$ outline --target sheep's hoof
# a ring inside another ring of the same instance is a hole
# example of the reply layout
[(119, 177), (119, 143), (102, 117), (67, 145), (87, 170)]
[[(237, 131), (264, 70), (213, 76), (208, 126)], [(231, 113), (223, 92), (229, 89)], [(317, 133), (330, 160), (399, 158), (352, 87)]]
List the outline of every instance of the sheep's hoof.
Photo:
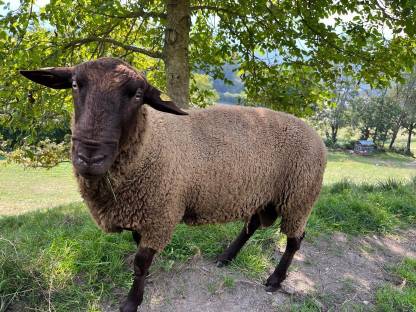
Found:
[(223, 267), (224, 267), (230, 264), (231, 261), (227, 260), (217, 260), (216, 262), (216, 266), (220, 268)]
[(282, 286), (279, 284), (277, 285), (264, 285), (266, 286), (265, 290), (267, 291), (265, 292), (269, 292), (271, 293), (276, 291)]
[(274, 292), (278, 290), (281, 286), (281, 281), (277, 281), (270, 278), (266, 281), (265, 285), (266, 289), (266, 292)]
[(129, 301), (125, 301), (120, 307), (120, 312), (137, 312), (138, 304), (134, 302)]

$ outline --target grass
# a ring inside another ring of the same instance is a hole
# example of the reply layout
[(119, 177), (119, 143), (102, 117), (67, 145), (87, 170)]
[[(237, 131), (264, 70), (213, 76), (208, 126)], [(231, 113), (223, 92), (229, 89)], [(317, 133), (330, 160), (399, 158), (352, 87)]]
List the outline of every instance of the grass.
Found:
[(393, 273), (403, 280), (402, 284), (399, 286), (388, 285), (380, 288), (377, 292), (376, 297), (376, 311), (391, 312), (399, 312), (416, 311), (416, 259), (406, 258), (401, 264), (393, 268)]
[(356, 184), (347, 180), (342, 180), (329, 186), (324, 187), (320, 197), (309, 220), (309, 229), (318, 233), (329, 231), (340, 231), (351, 234), (384, 233), (390, 232), (397, 227), (406, 224), (412, 224), (416, 223), (416, 180), (407, 183), (389, 178), (390, 179), (374, 184), (363, 183), (361, 184)]
[(68, 163), (64, 163), (50, 170), (42, 169), (25, 169), (21, 166), (10, 164), (6, 165), (6, 161), (0, 161), (0, 215), (12, 215), (21, 214), (35, 209), (48, 208), (71, 203), (77, 201), (81, 201), (80, 195), (77, 191), (75, 179), (72, 173), (72, 166)]
[[(121, 288), (123, 293), (129, 286), (131, 274), (125, 259), (134, 252), (135, 247), (129, 233), (106, 235), (98, 229), (91, 219), (85, 206), (79, 200), (69, 166), (65, 164), (49, 171), (43, 170), (24, 171), (16, 166), (1, 167), (0, 195), (1, 199), (0, 214), (4, 215), (22, 211), (42, 209), (24, 214), (0, 217), (0, 312), (12, 306), (14, 310), (35, 309), (39, 311), (53, 310), (60, 311), (89, 311), (100, 311), (100, 303), (115, 301), (114, 292)], [(413, 160), (387, 154), (376, 157), (356, 159), (344, 153), (331, 153), (323, 190), (309, 221), (308, 228), (309, 236), (340, 231), (354, 235), (392, 232), (397, 228), (416, 224), (416, 179), (411, 179), (416, 173), (414, 168), (408, 167)], [(175, 263), (186, 261), (198, 253), (211, 260), (238, 234), (243, 223), (237, 222), (231, 224), (190, 227), (181, 224), (176, 229), (172, 241), (158, 258), (151, 270), (169, 270)], [(262, 280), (268, 271), (275, 263), (273, 252), (278, 245), (284, 243), (284, 237), (279, 232), (277, 225), (257, 232), (230, 266), (257, 280)], [(380, 299), (379, 306), (399, 307), (414, 290), (413, 286), (401, 290), (387, 287), (380, 289), (377, 296), (381, 298), (388, 294), (392, 301), (384, 302)], [(361, 174), (350, 180), (343, 178), (339, 171), (343, 171), (351, 162), (362, 166)], [(315, 311), (317, 307), (313, 300), (301, 302), (295, 311)], [(234, 287), (234, 281), (224, 277), (224, 287)], [(28, 188), (39, 189), (38, 193), (30, 194)], [(66, 203), (54, 209), (45, 209), (42, 207), (54, 207), (59, 203)], [(385, 161), (387, 166), (374, 166)]]
[(408, 180), (416, 175), (416, 160), (412, 158), (397, 154), (388, 152), (367, 156), (363, 156), (341, 152), (331, 152), (328, 156), (328, 161), (324, 179), (324, 184), (331, 184), (342, 180), (347, 179), (356, 183), (360, 183), (364, 182), (371, 183), (375, 183), (393, 177), (396, 179)]
[[(6, 165), (5, 161), (0, 160), (0, 215), (14, 215), (45, 208), (49, 208), (71, 203), (81, 201), (71, 167), (70, 163), (64, 163), (50, 170), (42, 169), (26, 169), (17, 165)], [(400, 180), (409, 180), (416, 175), (416, 159), (392, 153), (383, 153), (370, 156), (361, 156), (340, 152), (329, 152), (328, 157), (328, 162), (324, 178), (324, 184), (329, 185), (346, 179), (356, 183), (376, 183), (393, 177)]]

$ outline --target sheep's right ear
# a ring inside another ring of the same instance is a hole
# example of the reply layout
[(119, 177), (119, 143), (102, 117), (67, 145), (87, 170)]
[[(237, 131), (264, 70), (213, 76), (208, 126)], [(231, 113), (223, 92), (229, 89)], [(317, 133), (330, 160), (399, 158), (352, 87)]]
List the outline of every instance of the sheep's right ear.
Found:
[(67, 89), (72, 87), (72, 81), (73, 67), (56, 67), (54, 68), (45, 68), (37, 70), (20, 70), (20, 74), (33, 81), (40, 84), (51, 88), (58, 89)]

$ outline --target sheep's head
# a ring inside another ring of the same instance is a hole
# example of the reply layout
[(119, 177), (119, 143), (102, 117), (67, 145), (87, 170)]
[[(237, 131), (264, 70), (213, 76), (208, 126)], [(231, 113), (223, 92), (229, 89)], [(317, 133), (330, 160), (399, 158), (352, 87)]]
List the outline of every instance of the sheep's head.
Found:
[(127, 64), (120, 60), (112, 58), (102, 58), (95, 61), (86, 62), (73, 67), (48, 68), (37, 70), (20, 71), (22, 75), (37, 83), (56, 89), (66, 89), (72, 88), (74, 107), (75, 111), (72, 130), (72, 162), (77, 172), (85, 178), (95, 178), (104, 175), (110, 168), (117, 156), (120, 144), (126, 141), (131, 130), (135, 127), (137, 119), (137, 113), (141, 105), (145, 103), (158, 110), (179, 115), (186, 115), (187, 113), (183, 111), (172, 102), (161, 100), (161, 92), (149, 84), (144, 77)]

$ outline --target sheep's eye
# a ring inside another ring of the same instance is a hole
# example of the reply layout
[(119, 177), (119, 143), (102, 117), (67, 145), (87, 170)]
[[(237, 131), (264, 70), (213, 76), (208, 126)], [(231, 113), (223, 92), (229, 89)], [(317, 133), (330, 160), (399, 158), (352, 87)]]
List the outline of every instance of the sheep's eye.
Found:
[(72, 87), (74, 90), (78, 89), (78, 85), (76, 81), (74, 79), (72, 82)]

